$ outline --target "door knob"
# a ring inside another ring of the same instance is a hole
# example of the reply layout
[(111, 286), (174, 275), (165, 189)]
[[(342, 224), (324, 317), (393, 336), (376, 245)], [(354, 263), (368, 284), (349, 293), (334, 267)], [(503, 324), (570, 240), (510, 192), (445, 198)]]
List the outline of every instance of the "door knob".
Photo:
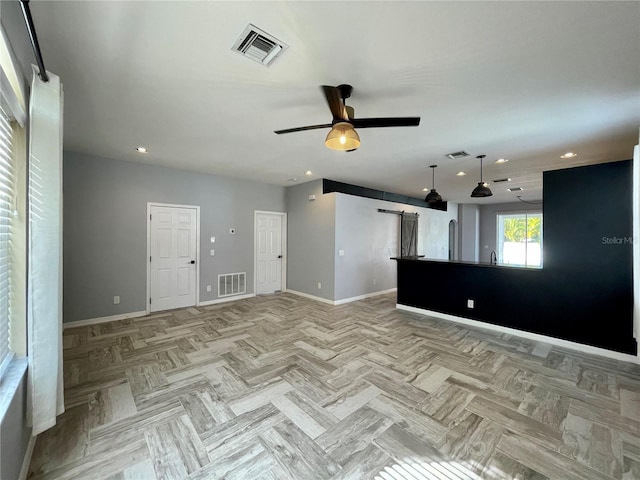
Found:
[(193, 264), (197, 263), (194, 261), (196, 260), (192, 260), (188, 263)]
[(282, 255), (278, 255), (277, 259), (278, 258), (282, 258)]

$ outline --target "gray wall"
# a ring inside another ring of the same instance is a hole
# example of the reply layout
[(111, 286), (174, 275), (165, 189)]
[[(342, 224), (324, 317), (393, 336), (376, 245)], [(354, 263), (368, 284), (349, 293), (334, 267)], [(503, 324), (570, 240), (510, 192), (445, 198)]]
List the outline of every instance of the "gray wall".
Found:
[(460, 204), (458, 211), (458, 225), (459, 229), (458, 234), (459, 254), (458, 258), (463, 261), (479, 261), (479, 206), (474, 204)]
[[(335, 248), (335, 221), (336, 193), (322, 195), (322, 179), (286, 188), (286, 201), (288, 217), (287, 288), (293, 290), (334, 301), (335, 283), (335, 264), (333, 260)], [(310, 202), (308, 195), (315, 195), (316, 199)], [(321, 288), (317, 288), (320, 282)]]
[[(26, 417), (26, 373), (10, 404), (5, 417), (0, 425), (0, 479), (5, 480), (17, 480), (31, 434), (31, 428), (27, 426)], [(35, 63), (30, 47), (28, 34), (25, 27), (18, 1), (1, 1), (0, 6), (0, 21), (13, 51), (23, 71), (30, 71), (30, 63)], [(26, 87), (29, 77), (24, 77), (25, 92), (30, 91)]]
[[(390, 289), (396, 287), (396, 262), (389, 259), (398, 255), (400, 217), (396, 215), (377, 212), (378, 208), (419, 213), (418, 254), (433, 258), (448, 259), (448, 224), (451, 219), (457, 219), (457, 205), (450, 203), (448, 212), (337, 193), (336, 198), (336, 235), (335, 250), (332, 259), (335, 263), (335, 301)], [(344, 250), (344, 256), (339, 256), (339, 250)]]
[(479, 212), (479, 241), (480, 247), (479, 260), (489, 262), (491, 251), (497, 251), (497, 214), (503, 213), (514, 212), (542, 211), (542, 204), (538, 205), (532, 205), (519, 202), (517, 203), (497, 204), (481, 205)]
[[(285, 212), (285, 193), (283, 187), (155, 166), (138, 164), (71, 152), (64, 152), (64, 321), (67, 322), (146, 310), (147, 242), (147, 201), (200, 206), (200, 233), (202, 254), (200, 258), (200, 302), (217, 298), (217, 274), (247, 271), (247, 293), (253, 293), (254, 247), (254, 210)], [(120, 305), (112, 305), (115, 294), (121, 297)], [(207, 255), (211, 247), (217, 252), (213, 258)], [(228, 228), (236, 228), (236, 235), (229, 235)], [(210, 244), (210, 236), (216, 236), (215, 244)], [(206, 292), (206, 285), (212, 285), (212, 292)]]

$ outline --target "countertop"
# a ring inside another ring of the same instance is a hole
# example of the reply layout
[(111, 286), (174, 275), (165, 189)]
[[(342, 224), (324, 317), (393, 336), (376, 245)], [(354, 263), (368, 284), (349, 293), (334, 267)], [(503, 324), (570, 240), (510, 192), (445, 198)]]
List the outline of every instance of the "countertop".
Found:
[(403, 261), (420, 262), (431, 263), (446, 264), (463, 265), (496, 268), (520, 269), (533, 270), (542, 270), (542, 267), (532, 266), (524, 266), (504, 264), (494, 264), (489, 262), (471, 261), (436, 259), (427, 258), (424, 256), (408, 256), (404, 257), (391, 257), (392, 260)]

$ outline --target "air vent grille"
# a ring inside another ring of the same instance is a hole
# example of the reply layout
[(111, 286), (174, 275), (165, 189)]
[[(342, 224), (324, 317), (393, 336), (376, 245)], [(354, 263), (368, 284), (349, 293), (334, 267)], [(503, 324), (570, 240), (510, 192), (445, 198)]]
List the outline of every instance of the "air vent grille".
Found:
[(507, 189), (511, 192), (521, 191), (524, 189), (521, 187), (515, 187)]
[(447, 154), (445, 156), (453, 160), (466, 157), (470, 155), (469, 153), (463, 150), (455, 152)]
[(218, 297), (226, 297), (234, 295), (238, 295), (246, 293), (246, 272), (240, 272), (238, 273), (222, 274), (218, 275)]
[(511, 178), (503, 178), (499, 179), (494, 179), (493, 182), (496, 183), (511, 182)]
[(265, 66), (269, 66), (288, 46), (276, 38), (253, 25), (249, 24), (234, 44), (232, 49), (244, 56)]

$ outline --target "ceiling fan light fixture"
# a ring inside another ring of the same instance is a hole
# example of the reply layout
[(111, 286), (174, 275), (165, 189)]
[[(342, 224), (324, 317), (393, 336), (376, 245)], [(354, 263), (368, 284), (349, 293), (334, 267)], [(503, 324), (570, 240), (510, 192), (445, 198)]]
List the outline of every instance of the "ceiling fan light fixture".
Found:
[(477, 186), (473, 190), (470, 196), (473, 198), (480, 198), (492, 196), (492, 191), (488, 187), (486, 183), (482, 179), (482, 164), (483, 160), (487, 155), (478, 155), (476, 158), (480, 159), (480, 181)]
[(348, 122), (337, 122), (328, 133), (324, 144), (329, 148), (336, 150), (345, 151), (357, 149), (360, 145), (360, 139), (352, 124)]

